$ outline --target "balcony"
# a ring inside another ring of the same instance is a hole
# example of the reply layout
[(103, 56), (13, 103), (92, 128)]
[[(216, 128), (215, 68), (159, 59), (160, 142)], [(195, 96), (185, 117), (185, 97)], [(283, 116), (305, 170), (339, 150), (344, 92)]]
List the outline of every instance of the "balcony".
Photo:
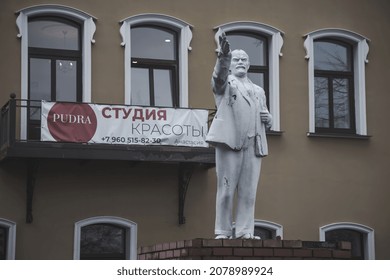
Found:
[[(146, 163), (151, 162), (164, 164), (168, 163), (173, 164), (177, 164), (178, 168), (179, 216), (179, 224), (185, 223), (184, 210), (184, 204), (186, 192), (191, 176), (195, 168), (212, 168), (215, 164), (215, 152), (213, 147), (196, 147), (161, 145), (142, 145), (120, 144), (88, 143), (81, 143), (46, 141), (40, 140), (40, 122), (39, 118), (31, 118), (33, 110), (41, 112), (41, 101), (15, 99), (15, 95), (11, 95), (10, 100), (1, 108), (0, 123), (0, 164), (7, 164), (8, 161), (17, 160), (25, 162), (27, 170), (27, 209), (26, 222), (32, 223), (32, 198), (35, 180), (35, 172), (39, 165), (39, 160), (79, 160), (86, 161), (90, 160), (117, 161), (125, 161), (135, 163)], [(31, 116), (28, 121), (23, 121), (27, 116)], [(25, 128), (23, 132), (23, 125)]]

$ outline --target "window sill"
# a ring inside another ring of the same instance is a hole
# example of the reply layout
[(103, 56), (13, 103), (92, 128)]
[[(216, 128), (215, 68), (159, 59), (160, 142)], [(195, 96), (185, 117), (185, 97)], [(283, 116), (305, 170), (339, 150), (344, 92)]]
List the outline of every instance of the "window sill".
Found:
[(279, 131), (270, 130), (266, 131), (266, 133), (267, 137), (268, 135), (273, 136), (280, 136), (285, 132), (283, 131)]
[(369, 140), (372, 136), (367, 135), (349, 134), (340, 134), (322, 133), (316, 133), (308, 132), (307, 135), (308, 137), (321, 138), (333, 138), (350, 139), (365, 140)]

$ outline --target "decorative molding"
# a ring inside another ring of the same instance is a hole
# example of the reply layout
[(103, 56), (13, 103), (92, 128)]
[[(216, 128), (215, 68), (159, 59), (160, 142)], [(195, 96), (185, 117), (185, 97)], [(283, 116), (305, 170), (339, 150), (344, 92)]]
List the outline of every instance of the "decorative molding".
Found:
[(261, 220), (255, 219), (255, 223), (254, 221), (255, 226), (257, 226), (265, 228), (270, 230), (274, 230), (276, 232), (276, 236), (280, 236), (282, 240), (283, 238), (283, 226), (279, 224), (269, 221), (265, 220)]
[(16, 237), (16, 223), (5, 219), (0, 218), (0, 226), (4, 227), (9, 230), (8, 231), (7, 243), (6, 252), (6, 259), (9, 260), (15, 260)]

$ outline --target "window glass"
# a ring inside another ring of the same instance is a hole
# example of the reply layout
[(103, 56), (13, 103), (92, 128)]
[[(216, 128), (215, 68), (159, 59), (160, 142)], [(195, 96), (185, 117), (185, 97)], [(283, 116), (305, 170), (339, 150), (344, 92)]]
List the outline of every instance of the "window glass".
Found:
[(56, 60), (56, 91), (57, 101), (75, 101), (77, 98), (77, 61), (73, 60)]
[[(35, 100), (51, 100), (51, 59), (46, 59), (30, 58), (30, 99)], [(39, 102), (30, 102), (30, 119), (35, 120), (40, 120), (40, 106)]]
[(334, 128), (342, 128), (346, 129), (350, 128), (350, 110), (349, 106), (350, 102), (349, 98), (349, 94), (348, 79), (338, 78), (333, 80), (333, 101), (334, 123)]
[(227, 38), (230, 44), (232, 50), (237, 49), (241, 49), (245, 51), (248, 55), (250, 59), (250, 65), (256, 65), (264, 66), (267, 64), (266, 53), (266, 40), (260, 36), (256, 36), (252, 35), (252, 36), (241, 34), (227, 34)]
[(149, 69), (137, 68), (133, 67), (131, 71), (132, 89), (132, 98), (131, 103), (134, 105), (143, 105), (145, 106), (150, 105), (150, 99), (149, 76)]
[(271, 229), (265, 228), (266, 227), (255, 226), (254, 231), (254, 235), (257, 236), (261, 236), (259, 237), (263, 240), (270, 239), (275, 239), (276, 237), (276, 231)]
[(328, 84), (328, 80), (327, 78), (319, 77), (315, 77), (315, 115), (316, 127), (322, 127), (329, 128), (329, 99)]
[(349, 51), (347, 47), (343, 45), (331, 42), (321, 41), (314, 41), (314, 66), (316, 70), (344, 71), (351, 71), (351, 62), (348, 55)]
[(80, 251), (81, 259), (125, 259), (126, 250), (125, 249), (125, 238), (126, 230), (123, 228), (118, 226), (107, 224), (95, 224), (91, 225), (85, 226), (81, 229), (80, 246)]
[(248, 75), (249, 79), (254, 83), (260, 86), (264, 89), (265, 88), (265, 84), (264, 73), (259, 73), (249, 72)]
[(64, 23), (59, 21), (49, 20), (35, 20), (29, 22), (29, 26), (28, 31), (29, 41), (28, 46), (31, 47), (43, 48), (56, 49), (80, 50), (79, 37), (79, 32), (77, 28), (69, 24)]
[(176, 40), (174, 34), (159, 28), (143, 27), (136, 27), (131, 29), (131, 45), (132, 57), (153, 59), (176, 60)]
[(325, 240), (334, 242), (341, 241), (346, 241), (351, 242), (351, 248), (352, 258), (357, 259), (364, 259), (364, 244), (363, 246), (364, 238), (364, 234), (360, 232), (355, 230), (345, 229), (339, 229), (335, 230), (327, 231), (325, 235)]
[(0, 227), (0, 260), (5, 260), (6, 258), (7, 238), (7, 234), (8, 230), (5, 228), (4, 227)]
[(155, 98), (155, 105), (158, 106), (166, 106), (171, 107), (173, 106), (172, 97), (172, 80), (171, 78), (172, 74), (170, 70), (166, 69), (155, 69), (154, 72), (154, 86), (155, 92), (154, 90)]

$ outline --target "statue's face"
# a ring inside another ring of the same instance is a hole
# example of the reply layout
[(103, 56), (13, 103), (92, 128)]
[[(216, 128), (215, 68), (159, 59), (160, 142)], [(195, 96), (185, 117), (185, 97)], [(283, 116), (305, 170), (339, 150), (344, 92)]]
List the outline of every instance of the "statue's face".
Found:
[(241, 77), (245, 76), (246, 75), (250, 65), (249, 60), (249, 58), (245, 51), (241, 50), (236, 50), (232, 51), (232, 56), (230, 68), (231, 73), (236, 76)]

